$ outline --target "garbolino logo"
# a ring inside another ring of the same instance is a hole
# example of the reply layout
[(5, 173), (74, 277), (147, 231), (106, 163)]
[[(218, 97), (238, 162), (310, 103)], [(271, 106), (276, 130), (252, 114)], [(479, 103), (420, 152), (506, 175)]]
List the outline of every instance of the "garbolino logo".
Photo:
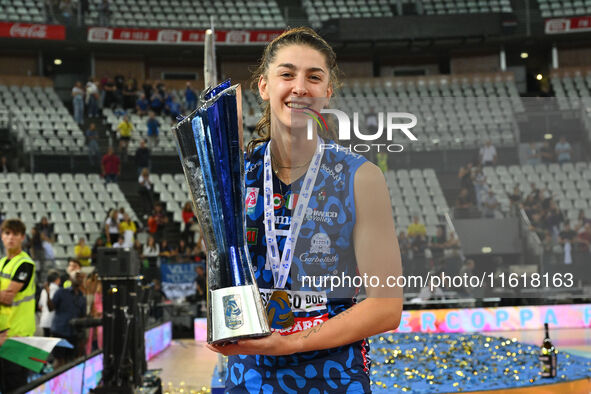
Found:
[[(410, 141), (417, 141), (417, 137), (409, 130), (417, 125), (417, 117), (411, 113), (403, 112), (389, 112), (385, 113), (381, 112), (377, 114), (378, 122), (377, 129), (373, 134), (362, 132), (359, 128), (359, 115), (356, 111), (353, 115), (353, 133), (356, 138), (363, 141), (376, 141), (382, 137), (385, 131), (385, 136), (388, 141), (393, 141), (394, 133), (396, 131), (402, 132)], [(310, 118), (307, 123), (307, 138), (312, 140), (314, 121), (322, 129), (328, 130), (327, 122), (321, 114), (332, 114), (338, 119), (338, 139), (341, 144), (351, 140), (351, 122), (349, 116), (343, 111), (336, 109), (323, 108), (319, 112), (309, 107), (304, 111)], [(352, 144), (348, 146), (348, 150), (360, 153), (367, 152), (373, 148), (377, 149), (377, 151), (400, 152), (405, 148), (400, 144), (385, 144), (381, 143), (365, 144)], [(323, 144), (320, 149), (339, 149), (338, 145), (328, 144)], [(409, 121), (400, 123), (400, 119), (405, 119)]]

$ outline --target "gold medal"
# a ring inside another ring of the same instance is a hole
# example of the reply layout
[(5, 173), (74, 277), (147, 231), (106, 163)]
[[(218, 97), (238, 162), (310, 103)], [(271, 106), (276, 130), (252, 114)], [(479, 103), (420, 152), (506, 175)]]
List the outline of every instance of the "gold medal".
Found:
[(283, 329), (288, 328), (294, 325), (294, 316), (287, 292), (284, 290), (274, 290), (267, 304), (267, 315), (268, 321), (271, 327), (277, 329)]

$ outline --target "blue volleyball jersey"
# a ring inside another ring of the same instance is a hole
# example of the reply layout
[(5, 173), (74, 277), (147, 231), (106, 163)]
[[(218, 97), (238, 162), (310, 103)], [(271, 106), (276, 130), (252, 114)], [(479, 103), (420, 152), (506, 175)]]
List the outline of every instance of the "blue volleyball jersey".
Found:
[[(320, 168), (306, 212), (295, 250), (289, 278), (285, 287), (289, 294), (295, 317), (295, 324), (287, 329), (272, 329), (286, 336), (306, 329), (321, 323), (351, 307), (355, 301), (353, 290), (329, 292), (326, 288), (310, 287), (309, 282), (302, 286), (300, 279), (292, 284), (292, 279), (308, 276), (345, 275), (352, 277), (358, 272), (355, 257), (352, 235), (355, 220), (354, 177), (357, 170), (366, 160), (361, 156), (330, 143), (334, 148), (324, 150)], [(361, 393), (370, 392), (368, 345), (366, 339), (336, 348), (284, 356), (229, 356), (225, 383), (227, 393), (299, 393), (328, 393), (332, 392)], [(274, 288), (272, 272), (266, 257), (267, 248), (263, 221), (264, 215), (263, 160), (267, 142), (258, 146), (246, 161), (245, 178), (246, 196), (247, 240), (257, 283), (265, 306)], [(295, 208), (304, 177), (299, 178), (291, 185), (285, 185), (273, 174), (274, 210), (279, 248), (282, 254), (291, 221), (291, 211)]]

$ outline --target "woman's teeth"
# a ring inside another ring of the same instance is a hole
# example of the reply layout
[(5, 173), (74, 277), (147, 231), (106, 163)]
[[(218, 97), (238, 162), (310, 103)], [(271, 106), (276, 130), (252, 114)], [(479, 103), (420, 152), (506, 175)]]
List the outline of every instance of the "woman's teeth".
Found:
[(291, 103), (286, 103), (287, 106), (291, 108), (298, 109), (303, 109), (308, 107), (308, 106), (304, 104), (294, 103), (289, 102)]

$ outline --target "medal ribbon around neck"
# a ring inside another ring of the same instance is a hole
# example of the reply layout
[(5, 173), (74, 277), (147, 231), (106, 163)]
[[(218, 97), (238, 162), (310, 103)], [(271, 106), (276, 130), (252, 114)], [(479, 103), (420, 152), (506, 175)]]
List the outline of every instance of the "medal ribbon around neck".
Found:
[(316, 150), (305, 176), (301, 192), (298, 198), (285, 244), (282, 256), (280, 256), (277, 240), (277, 231), (275, 227), (275, 222), (274, 207), (272, 198), (273, 194), (273, 174), (271, 161), (270, 142), (267, 145), (264, 156), (264, 210), (265, 216), (264, 221), (267, 246), (267, 257), (270, 261), (274, 280), (274, 288), (281, 289), (285, 287), (286, 282), (293, 259), (293, 255), (303, 220), (315, 183), (318, 174), (323, 153), (320, 147), (322, 140), (318, 135)]

